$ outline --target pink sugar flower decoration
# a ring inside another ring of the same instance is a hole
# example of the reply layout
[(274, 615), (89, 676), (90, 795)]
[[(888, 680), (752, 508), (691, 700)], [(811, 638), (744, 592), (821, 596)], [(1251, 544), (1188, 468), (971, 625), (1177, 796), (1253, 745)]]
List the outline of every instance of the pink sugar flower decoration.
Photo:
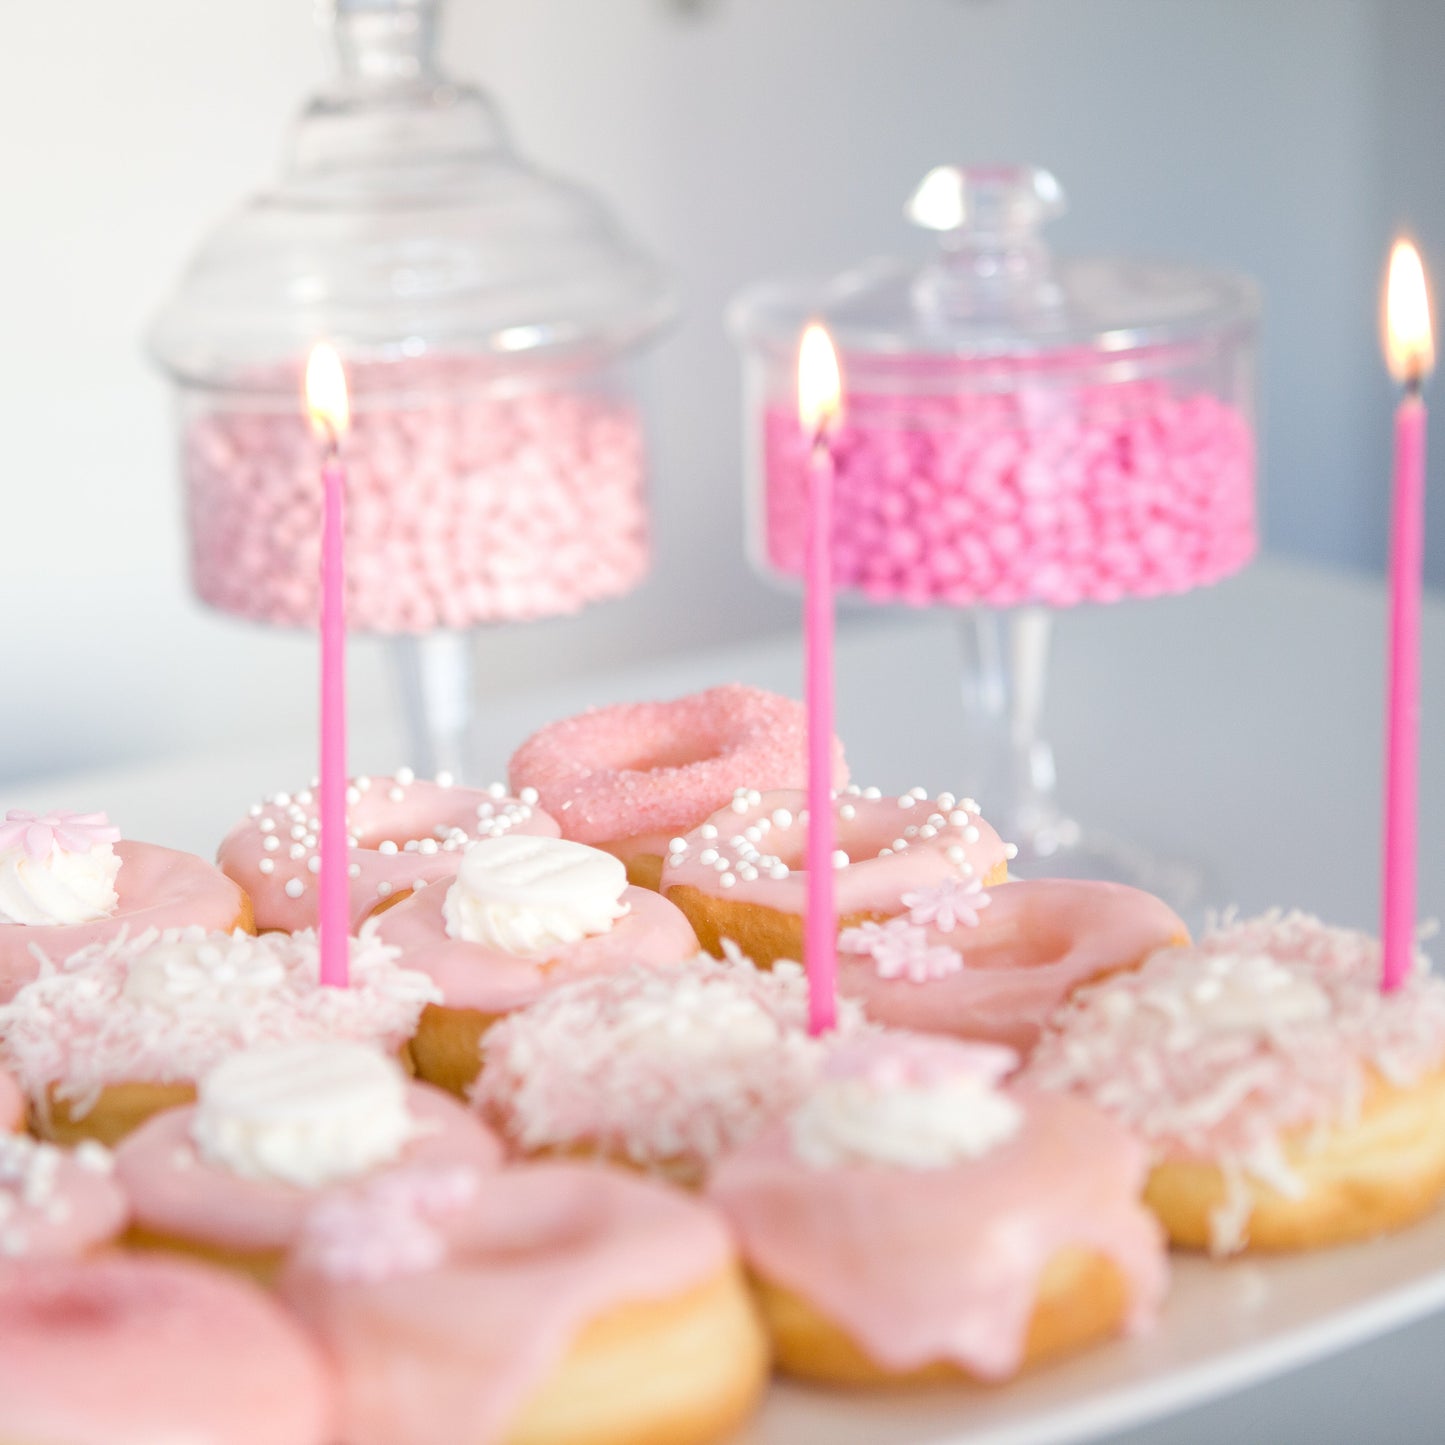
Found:
[(981, 880), (947, 879), (937, 885), (903, 894), (901, 900), (910, 910), (909, 919), (915, 925), (935, 927), (939, 932), (950, 933), (961, 924), (970, 928), (979, 926), (981, 910), (990, 903), (990, 896), (983, 889)]
[(0, 852), (22, 847), (29, 858), (40, 863), (56, 852), (84, 854), (96, 847), (117, 842), (121, 837), (120, 829), (111, 824), (104, 812), (86, 813), (56, 811), (38, 814), (21, 809), (10, 809), (0, 824)]
[(871, 956), (880, 979), (904, 978), (919, 983), (946, 977), (961, 970), (964, 965), (961, 954), (947, 945), (930, 945), (926, 928), (900, 917), (881, 924), (868, 922), (840, 933), (838, 946), (842, 952)]

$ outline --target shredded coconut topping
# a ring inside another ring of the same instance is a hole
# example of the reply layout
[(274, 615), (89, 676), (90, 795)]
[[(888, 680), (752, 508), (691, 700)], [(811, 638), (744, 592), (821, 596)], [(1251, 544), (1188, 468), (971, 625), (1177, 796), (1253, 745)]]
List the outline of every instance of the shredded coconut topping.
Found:
[[(818, 1041), (807, 1034), (807, 981), (799, 964), (780, 960), (769, 973), (758, 970), (734, 951), (725, 963), (706, 956), (662, 968), (637, 967), (559, 987), (496, 1025), (487, 1034), (484, 1066), (472, 1093), (475, 1102), (524, 1151), (584, 1146), (643, 1165), (700, 1171), (718, 1155), (745, 1142), (803, 1099), (837, 1035)], [(840, 1000), (839, 1034), (863, 1028), (860, 1009)]]
[(409, 1039), (424, 1006), (441, 998), (428, 976), (399, 966), (399, 950), (380, 942), (372, 924), (351, 940), (350, 987), (333, 989), (319, 984), (319, 953), (315, 933), (253, 935), (208, 933), (198, 928), (120, 936), (55, 963), (40, 953), (41, 973), (0, 1008), (0, 1053), (36, 1104), (43, 1107), (51, 1085), (78, 1117), (91, 1109), (105, 1086), (125, 1081), (192, 1082), (237, 1049), (317, 1038), (350, 1039), (393, 1052)]
[(1380, 991), (1380, 945), (1362, 933), (1327, 926), (1297, 911), (1231, 923), (1191, 946), (1161, 950), (1135, 972), (1118, 974), (1080, 991), (1060, 1010), (1023, 1071), (1027, 1083), (1082, 1095), (1146, 1140), (1159, 1157), (1200, 1157), (1222, 1165), (1232, 1196), (1214, 1222), (1216, 1249), (1237, 1248), (1247, 1221), (1246, 1175), (1288, 1194), (1301, 1188), (1282, 1151), (1286, 1132), (1350, 1122), (1362, 1106), (1369, 1069), (1397, 1087), (1409, 1087), (1445, 1063), (1445, 983), (1430, 976), (1423, 955), (1405, 986), (1387, 996)]

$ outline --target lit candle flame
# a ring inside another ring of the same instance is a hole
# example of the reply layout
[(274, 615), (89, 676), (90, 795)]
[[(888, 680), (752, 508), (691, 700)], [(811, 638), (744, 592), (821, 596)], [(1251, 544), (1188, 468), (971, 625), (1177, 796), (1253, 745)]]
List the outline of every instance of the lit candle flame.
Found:
[(1403, 239), (1395, 241), (1389, 260), (1385, 313), (1385, 352), (1390, 375), (1402, 385), (1418, 386), (1434, 366), (1434, 345), (1428, 288), (1419, 253), (1413, 244)]
[(807, 437), (819, 437), (829, 430), (836, 421), (841, 409), (842, 385), (838, 357), (826, 327), (814, 322), (806, 328), (800, 345), (798, 367), (798, 404), (800, 423)]
[(318, 435), (333, 444), (348, 431), (350, 415), (347, 382), (341, 362), (334, 348), (326, 343), (318, 343), (311, 351), (307, 366), (305, 383), (306, 401), (312, 425)]

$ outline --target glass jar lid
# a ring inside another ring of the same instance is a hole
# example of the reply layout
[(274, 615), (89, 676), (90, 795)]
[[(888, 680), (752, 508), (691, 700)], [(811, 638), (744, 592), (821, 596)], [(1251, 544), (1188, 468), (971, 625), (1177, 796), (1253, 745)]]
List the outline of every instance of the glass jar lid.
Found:
[(438, 0), (331, 0), (338, 73), (302, 112), (278, 185), (251, 198), (206, 239), (154, 323), (149, 342), (153, 355), (177, 380), (190, 385), (263, 389), (321, 336), (334, 341), (348, 357), (370, 360), (459, 353), (517, 370), (533, 364), (585, 366), (640, 344), (669, 320), (675, 307), (663, 270), (621, 230), (601, 201), (586, 189), (532, 169), (514, 153), (496, 110), (484, 93), (444, 76), (435, 61)]
[(1028, 166), (941, 166), (928, 173), (910, 198), (904, 213), (915, 226), (935, 234), (938, 244), (926, 258), (887, 258), (870, 261), (828, 280), (764, 283), (737, 297), (729, 314), (733, 333), (742, 343), (790, 356), (806, 323), (822, 318), (841, 350), (852, 357), (1020, 358), (1092, 351), (1107, 354), (1202, 341), (1236, 329), (1252, 330), (1258, 309), (1257, 289), (1246, 277), (1179, 264), (1118, 258), (1064, 259), (1053, 257), (1042, 236), (1043, 226), (1065, 212), (1065, 194), (1051, 172)]

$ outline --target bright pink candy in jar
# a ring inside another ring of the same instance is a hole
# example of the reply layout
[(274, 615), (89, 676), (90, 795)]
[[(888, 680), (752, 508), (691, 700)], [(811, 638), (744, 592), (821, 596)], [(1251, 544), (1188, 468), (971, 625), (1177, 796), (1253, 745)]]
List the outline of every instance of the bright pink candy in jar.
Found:
[(1220, 580), (1248, 562), (1257, 545), (1252, 397), (1256, 295), (1244, 278), (1176, 264), (1119, 259), (1055, 260), (1042, 241), (1041, 225), (1063, 211), (1062, 191), (1049, 173), (1029, 167), (940, 167), (925, 178), (908, 205), (907, 217), (939, 240), (931, 256), (869, 262), (828, 282), (766, 284), (735, 301), (731, 319), (746, 360), (752, 553), (765, 573), (800, 576), (807, 525), (810, 439), (801, 433), (796, 401), (796, 347), (805, 324), (820, 318), (834, 334), (844, 373), (843, 416), (830, 438), (835, 470), (833, 558), (836, 583), (875, 601), (966, 606), (1068, 605), (1178, 592)]
[[(1062, 364), (989, 366), (990, 389), (940, 394), (850, 390), (833, 448), (836, 462), (834, 564), (837, 583), (883, 603), (1011, 606), (1030, 601), (1057, 606), (1177, 592), (1217, 581), (1246, 564), (1256, 548), (1254, 436), (1245, 412), (1208, 390), (1186, 391), (1157, 378), (1111, 383), (1066, 378)], [(791, 400), (772, 400), (762, 421), (761, 559), (772, 571), (800, 575), (806, 525), (808, 449)], [(969, 368), (953, 370), (966, 383)]]
[[(622, 388), (495, 390), (472, 362), (416, 360), (348, 366), (354, 421), (345, 443), (348, 619), (352, 629), (395, 634), (564, 615), (633, 590), (649, 565), (645, 451), (640, 418)], [(321, 487), (318, 445), (288, 383), (273, 389), (283, 402), (248, 409), (201, 394), (186, 405), (182, 444), (193, 584), (203, 602), (241, 617), (281, 625), (313, 625), (318, 605)]]

